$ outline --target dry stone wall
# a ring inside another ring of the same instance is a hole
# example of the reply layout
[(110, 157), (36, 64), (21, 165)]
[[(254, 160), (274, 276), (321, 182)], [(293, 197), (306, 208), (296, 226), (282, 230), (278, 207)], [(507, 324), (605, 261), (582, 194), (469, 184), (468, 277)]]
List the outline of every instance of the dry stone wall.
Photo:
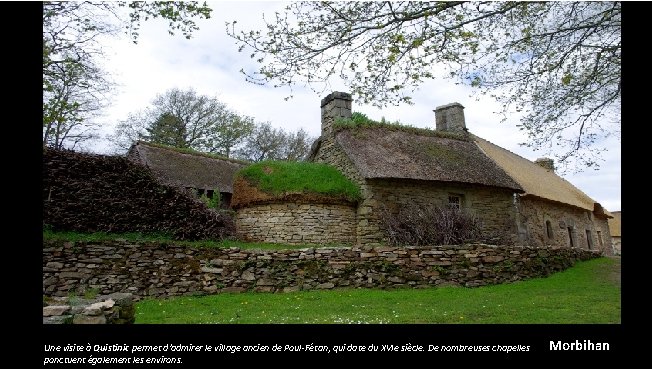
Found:
[(43, 324), (130, 324), (135, 322), (135, 309), (133, 303), (132, 293), (112, 293), (112, 294), (89, 299), (74, 296), (64, 297), (56, 297), (44, 299), (43, 313)]
[(248, 241), (291, 244), (327, 244), (331, 243), (348, 244), (354, 244), (356, 240), (355, 231), (356, 207), (349, 205), (280, 203), (248, 206), (237, 210), (236, 219), (236, 228), (239, 237)]
[(138, 243), (117, 240), (98, 243), (45, 241), (43, 251), (43, 295), (48, 296), (66, 296), (93, 288), (103, 295), (118, 292), (130, 292), (136, 301), (144, 297), (157, 297), (251, 291), (272, 292), (324, 289), (344, 287), (385, 288), (444, 286), (449, 285), (472, 287), (509, 282), (548, 275), (572, 266), (576, 261), (599, 257), (599, 252), (580, 249), (563, 248), (501, 247), (481, 244), (429, 247), (369, 247), (310, 248), (294, 250), (245, 250), (237, 248), (200, 248), (150, 242)]

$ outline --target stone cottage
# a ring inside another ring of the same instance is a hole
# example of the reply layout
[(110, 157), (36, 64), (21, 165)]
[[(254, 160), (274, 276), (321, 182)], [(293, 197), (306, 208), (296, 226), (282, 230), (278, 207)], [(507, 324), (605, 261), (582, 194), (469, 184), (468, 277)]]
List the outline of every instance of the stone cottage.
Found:
[(194, 192), (199, 196), (205, 195), (211, 199), (215, 190), (220, 191), (220, 208), (229, 208), (232, 199), (234, 174), (248, 164), (246, 162), (225, 158), (220, 158), (204, 154), (188, 152), (173, 148), (139, 141), (132, 145), (127, 154), (127, 158), (150, 169), (160, 182), (166, 185)]
[(608, 220), (610, 232), (612, 239), (612, 243), (614, 255), (621, 255), (621, 211), (615, 211), (610, 213), (613, 217)]
[(437, 107), (435, 111), (436, 130), (415, 129), (386, 126), (349, 127), (335, 124), (337, 118), (351, 118), (351, 95), (334, 91), (321, 101), (321, 135), (314, 144), (308, 160), (332, 164), (361, 186), (363, 198), (357, 209), (356, 239), (359, 244), (375, 245), (382, 242), (383, 234), (377, 217), (380, 206), (398, 208), (409, 203), (432, 204), (462, 208), (471, 212), (480, 218), (487, 233), (507, 235), (514, 244), (537, 246), (559, 246), (601, 250), (608, 255), (612, 253), (611, 240), (607, 220), (611, 216), (599, 204), (564, 179), (555, 174), (552, 160), (543, 159), (532, 162), (470, 133), (466, 126), (462, 104), (456, 103)]

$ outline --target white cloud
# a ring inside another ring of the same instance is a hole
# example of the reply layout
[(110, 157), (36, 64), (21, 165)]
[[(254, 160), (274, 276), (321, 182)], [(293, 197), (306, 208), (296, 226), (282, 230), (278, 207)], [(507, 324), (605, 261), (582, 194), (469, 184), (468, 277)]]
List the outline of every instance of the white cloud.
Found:
[[(246, 53), (239, 53), (234, 40), (227, 36), (225, 22), (237, 20), (240, 29), (262, 28), (262, 12), (269, 18), (277, 10), (281, 10), (288, 3), (276, 2), (210, 2), (213, 12), (210, 20), (197, 20), (200, 30), (195, 32), (192, 39), (188, 40), (179, 35), (173, 36), (168, 35), (166, 22), (157, 20), (143, 24), (138, 44), (134, 45), (127, 38), (107, 40), (105, 65), (120, 86), (103, 121), (105, 133), (112, 132), (116, 124), (130, 113), (146, 108), (156, 95), (172, 88), (193, 88), (201, 94), (215, 96), (239, 113), (254, 117), (259, 122), (270, 121), (272, 125), (291, 131), (303, 128), (313, 136), (318, 136), (320, 131), (320, 105), (321, 96), (306, 88), (296, 87), (290, 92), (287, 88), (279, 89), (247, 83), (240, 70), (254, 71), (256, 66)], [(518, 117), (512, 117), (507, 123), (500, 123), (501, 117), (494, 113), (501, 108), (488, 98), (474, 99), (469, 87), (456, 84), (449, 80), (439, 80), (425, 83), (413, 97), (414, 104), (380, 109), (354, 103), (353, 110), (362, 112), (374, 119), (386, 118), (391, 121), (396, 120), (419, 127), (434, 127), (434, 107), (457, 101), (464, 106), (467, 126), (471, 132), (531, 160), (543, 156), (517, 144), (525, 141), (525, 137), (516, 127)], [(611, 148), (599, 171), (591, 171), (563, 176), (609, 210), (620, 210), (621, 189), (620, 180), (620, 141), (613, 139), (609, 142)], [(108, 144), (100, 143), (95, 148), (95, 152), (107, 152)], [(295, 95), (288, 102), (283, 99), (291, 93)], [(334, 89), (342, 90), (338, 82), (333, 82)]]

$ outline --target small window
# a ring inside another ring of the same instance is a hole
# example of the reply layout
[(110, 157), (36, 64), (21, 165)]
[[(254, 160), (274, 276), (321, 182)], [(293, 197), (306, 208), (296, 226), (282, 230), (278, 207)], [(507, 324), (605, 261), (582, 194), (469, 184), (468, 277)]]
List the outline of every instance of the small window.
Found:
[(448, 197), (448, 207), (450, 208), (459, 210), (462, 206), (462, 195), (456, 194), (450, 194)]
[(548, 239), (553, 239), (554, 237), (554, 236), (551, 223), (550, 220), (546, 220), (546, 231)]
[(586, 230), (587, 244), (589, 250), (592, 250), (593, 248), (592, 241), (591, 232), (590, 230)]
[(198, 189), (197, 191), (197, 195), (201, 197), (203, 194), (204, 196), (205, 190), (203, 189)]
[(214, 190), (207, 190), (206, 192), (206, 196), (210, 199), (212, 199), (213, 198)]
[(573, 237), (573, 231), (572, 227), (569, 227), (567, 228), (570, 242), (570, 247), (573, 248), (575, 247)]

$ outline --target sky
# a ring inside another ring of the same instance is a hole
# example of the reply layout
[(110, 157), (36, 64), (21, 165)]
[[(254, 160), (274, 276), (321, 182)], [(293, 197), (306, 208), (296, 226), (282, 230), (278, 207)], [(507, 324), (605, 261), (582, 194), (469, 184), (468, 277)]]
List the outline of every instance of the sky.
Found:
[[(240, 114), (253, 117), (257, 123), (269, 122), (275, 127), (293, 131), (303, 128), (316, 139), (320, 133), (320, 100), (332, 91), (348, 92), (345, 86), (336, 80), (321, 93), (297, 85), (291, 90), (247, 83), (240, 69), (253, 72), (257, 66), (247, 53), (238, 53), (236, 42), (226, 34), (225, 22), (236, 20), (241, 29), (263, 29), (263, 13), (271, 20), (275, 10), (281, 11), (287, 3), (272, 1), (259, 2), (247, 1), (208, 2), (213, 11), (210, 20), (196, 19), (199, 28), (189, 40), (180, 35), (169, 36), (166, 22), (157, 20), (142, 23), (138, 44), (133, 44), (127, 37), (106, 39), (102, 42), (105, 54), (103, 64), (117, 86), (104, 115), (99, 120), (104, 135), (111, 135), (118, 122), (127, 118), (129, 114), (147, 108), (157, 95), (173, 88), (186, 89), (193, 88), (200, 94), (215, 97)], [(413, 105), (393, 106), (381, 109), (353, 102), (352, 110), (363, 113), (375, 120), (385, 119), (424, 128), (435, 128), (434, 108), (459, 101), (465, 108), (466, 125), (470, 132), (530, 160), (546, 156), (518, 144), (526, 141), (526, 136), (515, 127), (519, 122), (516, 116), (501, 124), (500, 106), (488, 97), (482, 97), (478, 101), (469, 86), (457, 85), (451, 80), (443, 79), (426, 82), (413, 95)], [(619, 139), (611, 138), (605, 143), (608, 148), (598, 170), (588, 169), (579, 173), (567, 173), (562, 176), (610, 211), (621, 211), (621, 144)], [(89, 151), (111, 155), (115, 150), (107, 140), (100, 140)], [(283, 98), (291, 94), (295, 97), (287, 101)]]

